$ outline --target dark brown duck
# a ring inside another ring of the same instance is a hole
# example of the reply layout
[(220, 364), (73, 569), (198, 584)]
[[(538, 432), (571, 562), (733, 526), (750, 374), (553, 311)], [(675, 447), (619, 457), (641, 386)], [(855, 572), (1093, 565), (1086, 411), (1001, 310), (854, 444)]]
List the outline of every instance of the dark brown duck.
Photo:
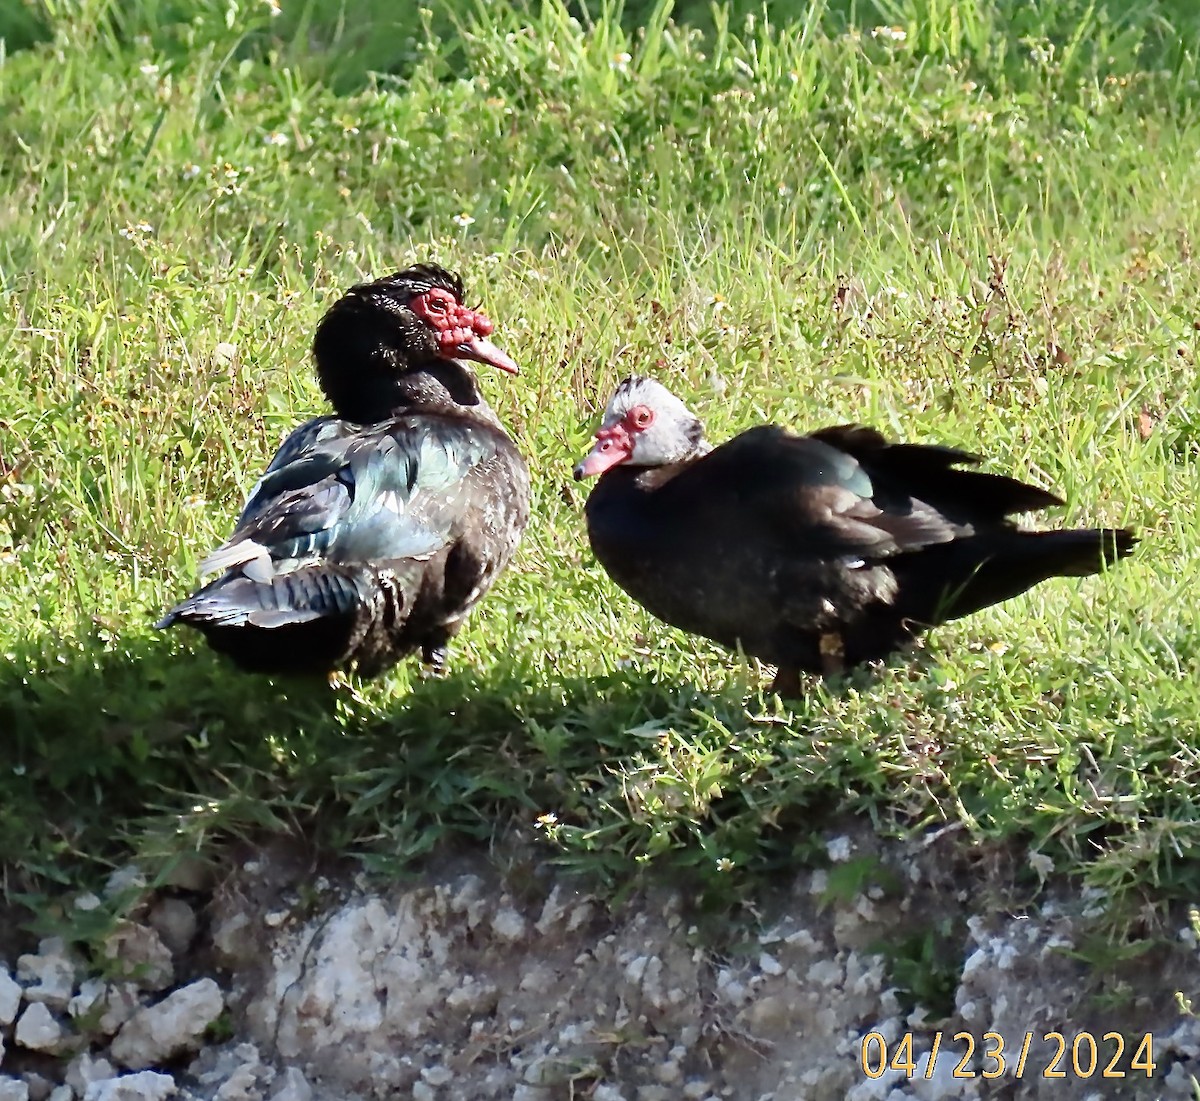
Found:
[(201, 572), (220, 575), (167, 613), (157, 627), (185, 624), (201, 631), (211, 645), (249, 672), (322, 675), (354, 665), (363, 676), (375, 676), (418, 649), (426, 663), (442, 665), (447, 644), (508, 562), (528, 521), (529, 477), (525, 462), (479, 391), (469, 361), (482, 362), (516, 375), (517, 364), (489, 340), (493, 324), (482, 314), (464, 307), (461, 278), (435, 265), (420, 265), (352, 288), (330, 309), (319, 325), (313, 348), (317, 376), (335, 414), (310, 420), (289, 435), (252, 492), (230, 539), (202, 563)]
[(585, 507), (590, 545), (612, 579), (651, 613), (670, 624), (778, 666), (774, 691), (797, 695), (800, 671), (830, 674), (902, 649), (926, 629), (1008, 599), (1053, 576), (1089, 576), (1131, 553), (1137, 539), (1126, 528), (1021, 532), (1009, 517), (1064, 503), (1050, 493), (1005, 476), (958, 469), (978, 459), (947, 447), (891, 443), (871, 428), (841, 425), (801, 437), (769, 424), (753, 428), (714, 450), (704, 439), (703, 424), (675, 396), (653, 380), (633, 377), (621, 383), (607, 407), (594, 448), (575, 468), (575, 479), (601, 475)]

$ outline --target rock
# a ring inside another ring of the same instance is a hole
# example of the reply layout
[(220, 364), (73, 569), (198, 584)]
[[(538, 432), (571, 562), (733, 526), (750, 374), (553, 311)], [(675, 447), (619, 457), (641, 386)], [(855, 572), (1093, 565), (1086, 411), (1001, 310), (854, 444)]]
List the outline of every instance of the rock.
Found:
[(83, 1101), (164, 1101), (177, 1093), (177, 1087), (169, 1075), (147, 1071), (95, 1081), (88, 1086)]
[(0, 1034), (0, 1065), (3, 1064), (6, 1048), (5, 1042), (3, 1034)]
[(82, 1018), (95, 1011), (100, 1012), (102, 1000), (107, 993), (107, 985), (104, 981), (97, 979), (89, 979), (80, 984), (78, 992), (70, 1000), (67, 1007), (68, 1015), (75, 1020)]
[(104, 1001), (105, 1011), (99, 1022), (98, 1031), (103, 1035), (113, 1035), (142, 1007), (142, 1001), (137, 987), (131, 983), (109, 984)]
[(218, 1088), (213, 1101), (260, 1101), (262, 1094), (258, 1088), (259, 1080), (254, 1067), (249, 1065), (242, 1065)]
[(70, 1000), (75, 984), (77, 968), (76, 962), (68, 952), (62, 939), (57, 937), (41, 940), (37, 954), (28, 954), (18, 957), (17, 978), (25, 985), (24, 996), (27, 1001), (42, 1003), (56, 1010), (65, 1010)]
[(22, 988), (12, 977), (6, 968), (0, 967), (0, 1027), (7, 1026), (15, 1020), (22, 995)]
[(106, 1059), (93, 1056), (89, 1053), (85, 1052), (77, 1056), (68, 1064), (64, 1077), (65, 1083), (72, 1088), (75, 1094), (83, 1096), (91, 1083), (115, 1077), (115, 1067)]
[(155, 905), (149, 916), (149, 922), (169, 951), (176, 956), (182, 955), (189, 949), (197, 931), (198, 923), (194, 910), (184, 900), (173, 898), (163, 898)]
[(212, 930), (212, 944), (217, 953), (224, 958), (227, 963), (236, 964), (246, 959), (249, 946), (253, 943), (248, 933), (252, 923), (248, 914), (241, 910), (236, 910), (227, 915), (224, 919), (217, 922)]
[(203, 979), (176, 990), (156, 1005), (139, 1009), (122, 1027), (111, 1044), (110, 1054), (118, 1063), (133, 1069), (148, 1067), (194, 1048), (204, 1031), (220, 1014), (224, 1007), (224, 998), (216, 982), (211, 979)]
[(62, 1026), (55, 1018), (45, 1004), (38, 1002), (29, 1006), (18, 1020), (14, 1035), (17, 1044), (30, 1050), (51, 1053), (59, 1051), (65, 1038)]
[(108, 983), (93, 978), (82, 983), (77, 994), (72, 998), (67, 1007), (69, 1016), (78, 1021), (78, 1027), (89, 1034), (107, 1037), (112, 1035), (141, 1007), (141, 998), (137, 986), (132, 983)]
[(131, 922), (125, 922), (104, 941), (104, 956), (115, 965), (112, 969), (118, 976), (133, 982), (139, 989), (159, 991), (170, 985), (174, 978), (174, 967), (171, 953), (157, 932), (151, 927)]
[(29, 1091), (26, 1083), (18, 1079), (7, 1077), (0, 1077), (0, 1101), (29, 1101)]
[(251, 1042), (204, 1048), (188, 1069), (188, 1074), (202, 1087), (217, 1087), (214, 1094), (205, 1089), (202, 1096), (211, 1096), (214, 1101), (262, 1101), (266, 1087), (275, 1079), (275, 1069), (262, 1062), (258, 1047)]
[(55, 1088), (50, 1094), (47, 1101), (74, 1101), (75, 1095), (73, 1090), (68, 1086), (64, 1084)]
[(270, 1095), (269, 1101), (312, 1101), (313, 1091), (304, 1074), (297, 1067), (288, 1067), (280, 1075), (273, 1090)]
[(54, 1088), (54, 1083), (43, 1075), (35, 1073), (27, 1073), (22, 1075), (22, 1079), (28, 1089), (29, 1101), (47, 1101)]

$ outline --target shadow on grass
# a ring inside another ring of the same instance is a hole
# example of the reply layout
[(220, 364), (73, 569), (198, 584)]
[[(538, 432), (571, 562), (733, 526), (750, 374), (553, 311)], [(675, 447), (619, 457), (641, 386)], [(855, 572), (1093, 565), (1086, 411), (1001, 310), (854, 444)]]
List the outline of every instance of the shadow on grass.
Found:
[[(707, 851), (709, 835), (723, 838), (713, 851), (723, 853), (761, 820), (739, 792), (689, 775), (693, 753), (730, 754), (731, 738), (751, 722), (741, 692), (708, 697), (687, 684), (658, 684), (652, 671), (629, 670), (595, 677), (561, 677), (545, 669), (497, 664), (482, 672), (464, 664), (439, 680), (413, 680), (411, 687), (325, 685), (244, 676), (205, 649), (145, 635), (126, 639), (31, 645), (0, 670), (0, 721), (7, 749), (0, 770), (0, 863), (8, 896), (52, 891), (56, 885), (99, 886), (112, 867), (135, 857), (152, 876), (183, 854), (219, 855), (225, 842), (288, 834), (332, 855), (352, 854), (366, 868), (394, 875), (446, 844), (490, 844), (501, 836), (546, 842), (548, 858), (612, 879), (635, 877), (650, 859), (673, 852), (708, 867), (720, 858)], [(687, 730), (686, 750), (666, 732)], [(740, 760), (731, 776), (753, 773)]]

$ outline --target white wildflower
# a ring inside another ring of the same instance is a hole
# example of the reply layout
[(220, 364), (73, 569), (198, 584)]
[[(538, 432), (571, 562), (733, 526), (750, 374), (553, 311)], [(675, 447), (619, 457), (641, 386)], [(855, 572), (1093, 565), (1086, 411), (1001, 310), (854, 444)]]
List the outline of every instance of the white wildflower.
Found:
[(1054, 870), (1055, 865), (1053, 859), (1043, 853), (1037, 852), (1029, 853), (1028, 860), (1030, 864), (1041, 880), (1047, 878)]
[(474, 224), (475, 220), (472, 216), (464, 212), (454, 216), (452, 220), (455, 224), (463, 228), (469, 227), (470, 225)]
[(274, 131), (265, 135), (263, 139), (264, 144), (272, 146), (286, 146), (289, 141), (288, 136), (278, 131)]
[(872, 37), (895, 43), (902, 43), (906, 41), (907, 37), (907, 32), (904, 28), (897, 26), (877, 26), (871, 30)]

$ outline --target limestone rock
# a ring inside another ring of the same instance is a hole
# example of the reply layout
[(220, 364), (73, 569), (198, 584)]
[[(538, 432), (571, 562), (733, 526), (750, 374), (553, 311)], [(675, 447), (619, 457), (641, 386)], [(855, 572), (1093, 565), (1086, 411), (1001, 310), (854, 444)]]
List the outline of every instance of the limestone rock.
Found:
[(52, 1053), (60, 1050), (65, 1037), (63, 1027), (52, 1014), (45, 1004), (37, 1002), (28, 1007), (18, 1020), (14, 1034), (15, 1040), (18, 1045), (34, 1051)]
[(159, 992), (170, 985), (174, 978), (174, 967), (171, 953), (156, 930), (148, 926), (125, 921), (105, 940), (104, 953), (113, 966), (112, 970), (141, 989)]
[(29, 1092), (27, 1084), (19, 1079), (8, 1077), (0, 1077), (0, 1101), (29, 1101)]
[(47, 1101), (55, 1087), (55, 1083), (41, 1074), (29, 1072), (22, 1075), (22, 1080), (28, 1089), (29, 1101)]
[(77, 973), (77, 962), (67, 950), (62, 938), (43, 939), (39, 944), (38, 952), (19, 956), (17, 967), (17, 978), (25, 985), (24, 996), (28, 1002), (42, 1003), (54, 1010), (64, 1010), (71, 999)]
[(147, 1071), (95, 1081), (88, 1086), (83, 1101), (165, 1101), (177, 1094), (177, 1088), (172, 1078), (168, 1075)]
[(123, 1025), (112, 1043), (110, 1055), (119, 1063), (132, 1069), (149, 1067), (196, 1047), (204, 1031), (220, 1014), (224, 1007), (224, 998), (216, 982), (211, 979), (203, 979), (176, 990), (156, 1005), (140, 1009)]
[(12, 977), (6, 968), (0, 967), (0, 1027), (7, 1026), (15, 1020), (22, 995), (22, 988)]
[(75, 1094), (81, 1096), (85, 1094), (88, 1087), (91, 1083), (115, 1077), (116, 1073), (115, 1068), (107, 1059), (93, 1056), (87, 1051), (77, 1056), (68, 1064), (64, 1077), (65, 1083), (72, 1088)]
[(270, 1095), (270, 1101), (312, 1101), (313, 1091), (305, 1076), (298, 1068), (289, 1067), (279, 1076), (274, 1089)]

